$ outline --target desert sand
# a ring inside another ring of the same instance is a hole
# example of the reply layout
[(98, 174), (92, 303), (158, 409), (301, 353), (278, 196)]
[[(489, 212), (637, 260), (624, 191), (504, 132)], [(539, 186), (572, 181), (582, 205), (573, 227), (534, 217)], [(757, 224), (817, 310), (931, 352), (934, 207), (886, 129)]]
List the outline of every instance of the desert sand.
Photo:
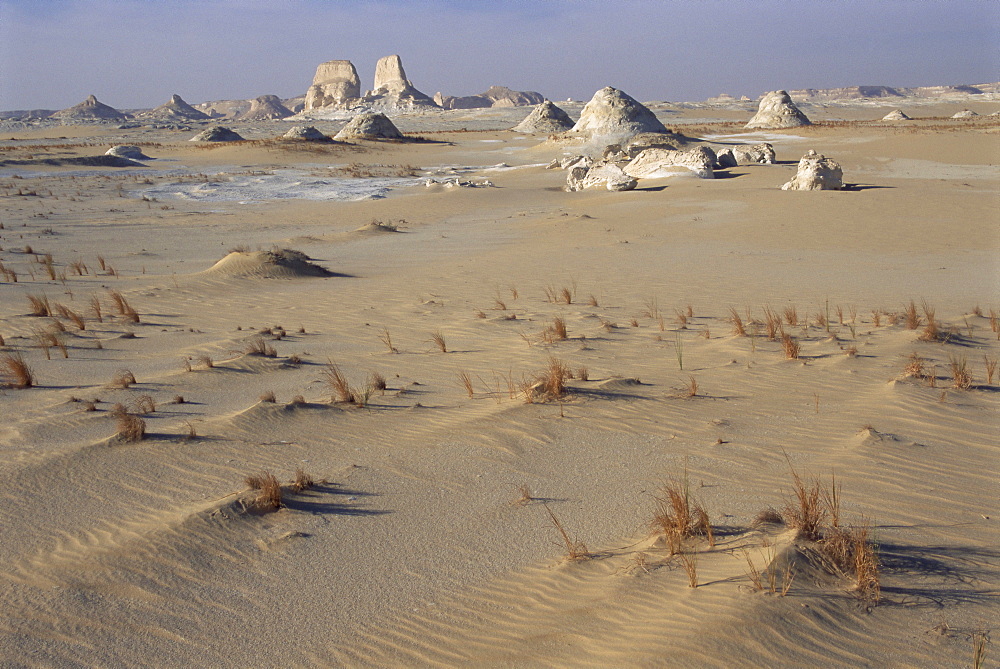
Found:
[[(465, 110), (394, 116), (399, 130), (426, 141), (329, 143), (276, 141), (295, 120), (228, 124), (248, 141), (206, 145), (187, 141), (195, 131), (72, 125), (6, 131), (0, 139), (0, 355), (19, 357), (34, 371), (31, 388), (6, 373), (0, 391), (0, 598), (0, 664), (7, 666), (821, 666), (970, 667), (975, 646), (998, 626), (1000, 378), (992, 368), (1000, 354), (1000, 140), (994, 102), (907, 107), (910, 122), (879, 122), (891, 107), (807, 107), (813, 126), (747, 133), (748, 109), (652, 107), (664, 124), (715, 147), (770, 142), (777, 164), (733, 166), (706, 180), (687, 175), (640, 181), (636, 190), (565, 192), (566, 172), (545, 165), (580, 148), (510, 131), (531, 109)], [(828, 513), (821, 542), (761, 511), (794, 505), (793, 470), (809, 488), (840, 489), (839, 519)], [(868, 528), (879, 588), (824, 560), (835, 524)], [(713, 530), (671, 542), (653, 520), (668, 483), (702, 506)], [(780, 191), (810, 148), (838, 161), (846, 191)], [(126, 168), (67, 164), (66, 158), (100, 155), (117, 143), (139, 146), (152, 160)], [(283, 485), (281, 508), (260, 507), (245, 478), (267, 471)], [(564, 370), (565, 392), (556, 398), (534, 384), (552, 368)], [(129, 441), (119, 431), (145, 421), (145, 438)], [(338, 401), (334, 365), (355, 401)], [(347, 120), (308, 122), (332, 136)], [(33, 316), (30, 298), (47, 303), (51, 316)], [(299, 469), (315, 483), (295, 491)], [(981, 116), (949, 120), (967, 106)], [(782, 322), (771, 340), (768, 311)], [(788, 358), (780, 333), (800, 350)], [(576, 119), (582, 105), (558, 103)]]

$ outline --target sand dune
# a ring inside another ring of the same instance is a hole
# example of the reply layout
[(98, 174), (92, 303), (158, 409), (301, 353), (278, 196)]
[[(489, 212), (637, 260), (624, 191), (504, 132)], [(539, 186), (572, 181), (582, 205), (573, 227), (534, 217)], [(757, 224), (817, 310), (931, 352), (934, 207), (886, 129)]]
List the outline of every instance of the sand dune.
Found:
[[(94, 155), (112, 142), (138, 145), (157, 160), (142, 169), (43, 165), (1, 167), (0, 354), (20, 353), (35, 373), (34, 387), (0, 389), (0, 506), (3, 603), (0, 662), (13, 666), (737, 666), (948, 666), (972, 657), (973, 642), (996, 621), (998, 433), (998, 270), (996, 124), (986, 116), (954, 123), (916, 118), (904, 128), (870, 122), (884, 111), (809, 108), (814, 125), (766, 134), (740, 132), (746, 118), (710, 123), (701, 108), (677, 112), (691, 136), (710, 137), (714, 146), (771, 141), (778, 162), (719, 170), (715, 179), (658, 178), (628, 192), (564, 192), (566, 172), (543, 167), (565, 149), (505, 130), (428, 133), (460, 123), (466, 111), (398, 120), (404, 133), (416, 126), (438, 141), (333, 148), (321, 155), (260, 141), (198, 149), (183, 133), (59, 128), (59, 141), (33, 130), (3, 141), (11, 160)], [(880, 562), (881, 599), (859, 596), (854, 578), (824, 563), (824, 546), (786, 525), (757, 522), (763, 509), (783, 510), (793, 495), (792, 473), (841, 485), (841, 524), (872, 523)], [(715, 537), (689, 536), (677, 555), (650, 526), (663, 484), (684, 479), (708, 515)], [(845, 191), (781, 192), (808, 148), (835, 158), (844, 168)], [(268, 190), (320, 169), (376, 176), (340, 176), (355, 193), (383, 187), (382, 198), (361, 200)], [(265, 469), (285, 484), (283, 509), (255, 510), (244, 479)], [(146, 423), (146, 438), (131, 443), (117, 437), (116, 403)], [(184, 198), (183, 191), (215, 181), (245, 189), (240, 198)], [(566, 367), (566, 394), (546, 397), (543, 379), (554, 363)], [(426, 177), (492, 181), (493, 188), (424, 187)], [(754, 587), (747, 556), (758, 570), (776, 567), (777, 593)], [(548, 510), (589, 554), (572, 561)], [(330, 366), (338, 368), (355, 402), (339, 401)], [(296, 494), (290, 484), (300, 468), (320, 483)], [(282, 130), (278, 122), (236, 129), (249, 138)], [(479, 121), (511, 127), (510, 111), (489, 110)], [(52, 316), (32, 316), (29, 296), (48, 300)], [(781, 330), (768, 337), (768, 312), (780, 318)], [(694, 562), (697, 588), (691, 587), (684, 559)], [(781, 333), (800, 348), (790, 358)]]

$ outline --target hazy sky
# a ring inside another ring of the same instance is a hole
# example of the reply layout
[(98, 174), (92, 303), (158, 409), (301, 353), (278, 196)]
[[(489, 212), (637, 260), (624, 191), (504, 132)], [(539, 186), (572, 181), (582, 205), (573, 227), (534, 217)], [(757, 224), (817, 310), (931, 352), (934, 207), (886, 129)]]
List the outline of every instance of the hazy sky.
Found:
[(587, 99), (598, 89), (610, 84), (641, 100), (700, 100), (724, 92), (754, 96), (772, 89), (823, 88), (867, 84), (898, 86), (983, 83), (1000, 80), (1000, 3), (996, 0), (687, 0), (21, 0), (0, 0), (0, 109), (65, 108), (91, 94), (119, 109), (158, 106), (176, 92), (190, 102), (253, 97), (271, 92), (285, 98), (305, 93), (318, 62), (335, 59), (351, 59), (360, 73), (363, 90), (371, 87), (376, 59), (398, 52), (414, 86), (428, 94), (470, 95), (496, 84), (540, 92), (554, 100)]

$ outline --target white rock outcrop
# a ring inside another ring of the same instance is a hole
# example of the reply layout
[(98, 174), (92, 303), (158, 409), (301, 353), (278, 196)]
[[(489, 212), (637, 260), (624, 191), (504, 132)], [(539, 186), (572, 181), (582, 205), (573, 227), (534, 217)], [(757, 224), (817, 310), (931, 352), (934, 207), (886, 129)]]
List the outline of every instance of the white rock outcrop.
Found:
[(894, 121), (911, 120), (911, 118), (899, 109), (895, 109), (884, 116), (881, 120), (886, 121)]
[(571, 168), (567, 177), (567, 183), (566, 190), (572, 192), (579, 191), (590, 188), (602, 187), (610, 191), (625, 191), (634, 189), (638, 183), (636, 179), (627, 174), (617, 166), (604, 164), (591, 167), (580, 165)]
[(285, 107), (276, 95), (263, 95), (252, 100), (250, 109), (240, 117), (240, 120), (250, 121), (271, 120), (286, 118), (293, 115), (293, 112)]
[(410, 110), (422, 108), (439, 108), (433, 99), (416, 89), (406, 77), (400, 58), (397, 54), (381, 58), (377, 63), (373, 90), (369, 91), (362, 99), (361, 104), (372, 110), (392, 111), (399, 110)]
[(114, 156), (125, 158), (132, 160), (150, 160), (151, 158), (143, 153), (140, 147), (132, 145), (115, 145), (105, 152), (105, 155)]
[(720, 167), (735, 167), (741, 164), (773, 164), (776, 156), (773, 146), (769, 143), (762, 143), (754, 145), (742, 145), (727, 147), (717, 152), (717, 162)]
[(645, 149), (622, 168), (626, 174), (636, 179), (657, 178), (676, 175), (680, 168), (685, 168), (700, 178), (714, 178), (713, 167), (716, 157), (713, 151), (704, 147), (697, 147), (687, 151), (683, 151), (655, 148)]
[(324, 134), (313, 126), (294, 126), (281, 136), (285, 139), (318, 142), (331, 142), (331, 138)]
[(504, 86), (498, 86), (494, 85), (481, 94), (469, 96), (449, 96), (439, 92), (434, 95), (434, 102), (444, 109), (465, 109), (507, 107), (537, 105), (542, 103), (545, 99), (541, 94), (533, 91), (516, 91)]
[(403, 135), (387, 116), (381, 113), (372, 113), (368, 112), (356, 115), (334, 136), (335, 140), (365, 139), (369, 140), (380, 139), (404, 139)]
[(549, 134), (563, 132), (570, 129), (574, 124), (566, 112), (550, 101), (546, 100), (533, 109), (531, 113), (520, 123), (512, 128), (513, 131), (530, 134)]
[(339, 107), (345, 107), (358, 102), (361, 97), (360, 80), (356, 69), (350, 60), (332, 60), (320, 64), (317, 68), (312, 84), (306, 94), (304, 105), (305, 110), (334, 106)]
[(612, 87), (605, 87), (595, 93), (591, 100), (584, 106), (580, 118), (569, 131), (588, 138), (600, 138), (608, 140), (608, 144), (617, 140), (621, 142), (640, 133), (668, 133), (663, 125), (649, 109), (624, 92)]
[(174, 93), (168, 102), (153, 109), (142, 115), (145, 117), (166, 121), (185, 121), (206, 120), (210, 118), (207, 114), (191, 106), (178, 95)]
[(234, 131), (228, 128), (221, 126), (211, 126), (193, 137), (188, 141), (205, 142), (219, 142), (242, 141), (244, 138)]
[(979, 114), (971, 110), (965, 109), (953, 115), (951, 118), (956, 119), (969, 118), (978, 116)]
[(112, 107), (98, 101), (94, 95), (89, 95), (84, 101), (69, 108), (58, 111), (52, 114), (51, 118), (67, 120), (125, 120), (127, 116)]
[(811, 150), (800, 160), (795, 177), (780, 188), (783, 190), (840, 190), (844, 188), (842, 168), (837, 162)]
[(623, 148), (626, 154), (632, 159), (647, 148), (659, 148), (664, 149), (679, 150), (690, 141), (688, 137), (669, 131), (665, 133), (655, 132), (647, 132), (636, 135), (627, 141)]
[(810, 124), (809, 119), (797, 108), (786, 91), (780, 90), (767, 93), (760, 100), (758, 111), (754, 117), (746, 124), (745, 129), (779, 129), (796, 127)]

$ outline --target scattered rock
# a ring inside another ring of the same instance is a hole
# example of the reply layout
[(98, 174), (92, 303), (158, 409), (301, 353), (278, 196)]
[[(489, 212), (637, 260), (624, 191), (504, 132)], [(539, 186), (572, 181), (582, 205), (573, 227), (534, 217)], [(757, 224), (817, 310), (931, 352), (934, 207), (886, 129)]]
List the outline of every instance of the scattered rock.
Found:
[(105, 152), (105, 155), (110, 156), (115, 156), (125, 158), (132, 160), (150, 160), (151, 158), (143, 153), (140, 147), (131, 145), (116, 145)]
[(316, 142), (332, 142), (333, 140), (313, 126), (294, 126), (281, 136), (286, 139)]
[(633, 137), (624, 145), (624, 149), (630, 159), (635, 157), (644, 150), (650, 148), (657, 148), (679, 150), (691, 140), (685, 136), (672, 132), (668, 131), (665, 133), (653, 132), (645, 133), (641, 133)]
[(222, 126), (212, 126), (197, 134), (188, 141), (209, 142), (219, 142), (242, 141), (244, 138), (234, 131)]
[(814, 151), (810, 150), (799, 162), (796, 174), (793, 179), (782, 186), (782, 190), (840, 190), (844, 188), (842, 177), (842, 168), (838, 163)]
[(912, 119), (898, 108), (885, 115), (882, 119), (884, 121), (895, 121), (910, 120)]
[(520, 123), (512, 128), (513, 131), (530, 134), (552, 134), (566, 131), (573, 127), (573, 121), (566, 112), (550, 101), (546, 100), (540, 104)]
[(401, 139), (405, 138), (388, 117), (381, 113), (362, 113), (357, 115), (334, 136), (334, 140), (363, 139)]
[(724, 148), (717, 153), (717, 162), (720, 167), (735, 167), (739, 165), (752, 163), (761, 164), (773, 164), (775, 159), (775, 152), (771, 143), (762, 143), (754, 145), (743, 145)]
[(673, 168), (682, 167), (686, 168), (701, 178), (714, 178), (713, 167), (715, 160), (715, 153), (706, 147), (698, 147), (688, 151), (680, 151), (668, 149), (652, 148), (644, 150), (627, 164), (623, 169), (626, 174), (637, 179), (642, 178), (657, 178), (675, 175), (678, 170)]
[(745, 125), (746, 129), (778, 129), (796, 127), (810, 124), (809, 120), (795, 105), (786, 91), (780, 90), (767, 93), (761, 99), (757, 114)]
[(604, 187), (610, 191), (625, 191), (635, 189), (637, 181), (617, 166), (605, 164), (593, 166), (589, 168), (582, 165), (571, 168), (568, 176), (566, 190), (573, 192), (596, 187)]
[(98, 101), (94, 95), (89, 95), (86, 100), (69, 108), (54, 112), (50, 118), (54, 118), (68, 120), (125, 120), (128, 116), (109, 106)]

